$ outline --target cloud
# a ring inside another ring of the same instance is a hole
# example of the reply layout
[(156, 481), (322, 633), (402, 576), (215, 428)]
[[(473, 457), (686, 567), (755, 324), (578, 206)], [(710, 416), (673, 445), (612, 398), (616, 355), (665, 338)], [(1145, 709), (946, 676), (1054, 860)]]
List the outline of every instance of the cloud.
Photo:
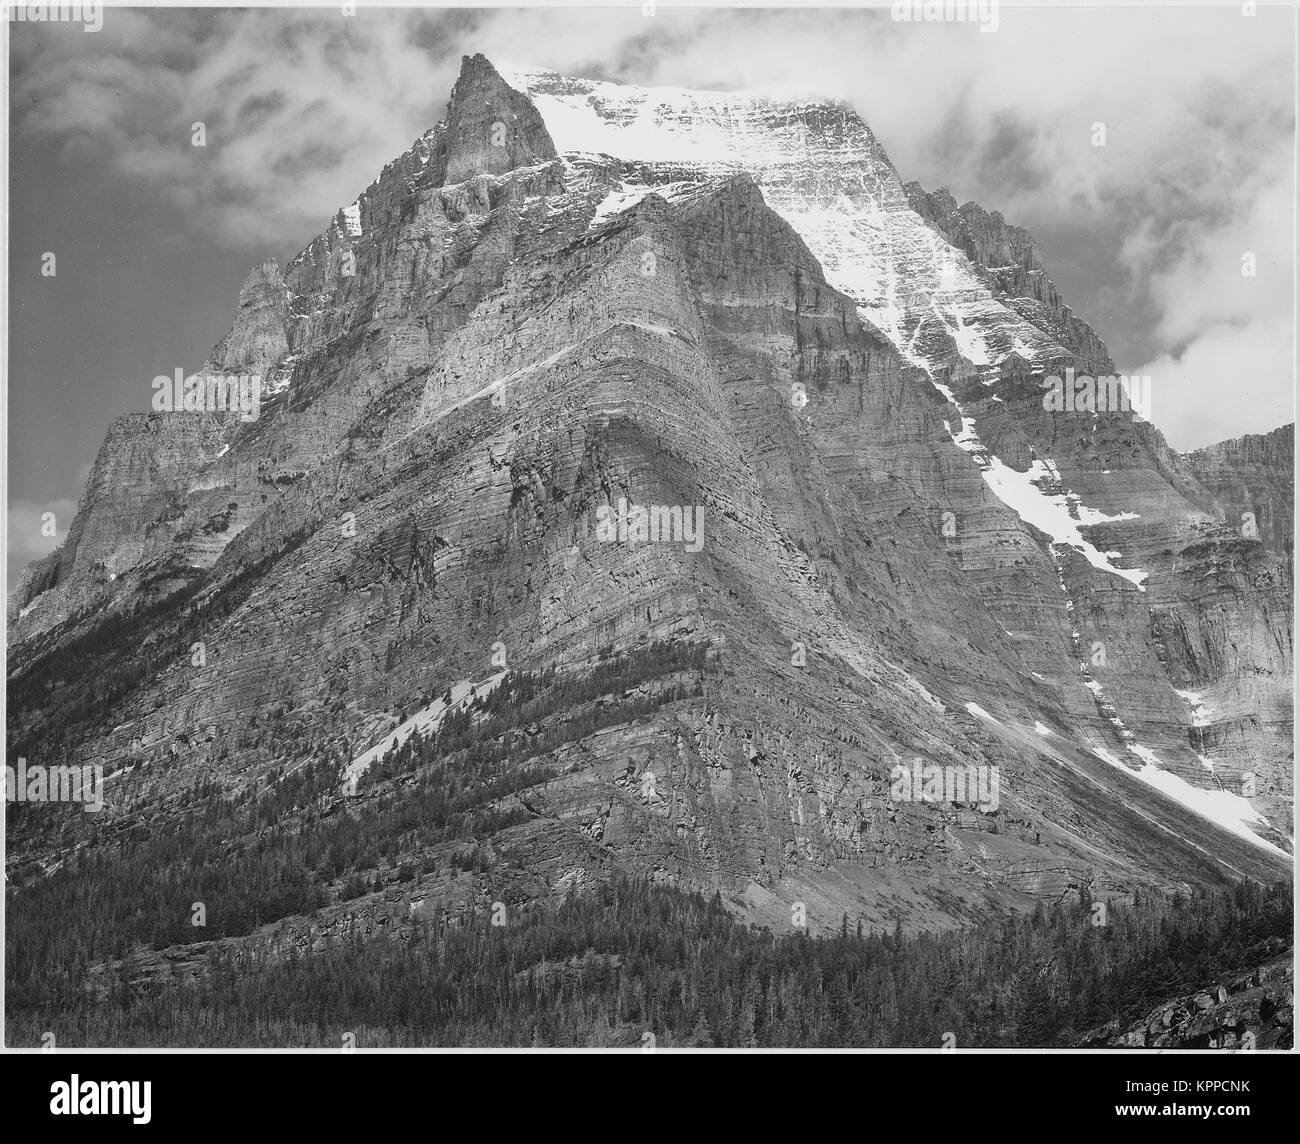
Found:
[(1152, 421), (1161, 429), (1172, 448), (1185, 451), (1248, 433), (1263, 432), (1295, 420), (1294, 391), (1291, 384), (1293, 323), (1282, 316), (1240, 324), (1222, 323), (1205, 330), (1178, 355), (1164, 354), (1132, 372), (1151, 377)]
[(1178, 345), (1195, 339), (1204, 329), (1225, 322), (1242, 323), (1291, 315), (1292, 250), (1278, 241), (1289, 235), (1294, 205), (1286, 172), (1259, 168), (1247, 182), (1226, 189), (1218, 204), (1218, 218), (1207, 222), (1207, 214), (1169, 224), (1152, 250), (1152, 225), (1135, 234), (1134, 244), (1142, 250), (1125, 250), (1138, 275), (1147, 265), (1148, 287), (1162, 314), (1155, 333), (1169, 344)]
[(1293, 350), (1294, 323), (1293, 186), (1289, 156), (1263, 139), (1259, 120), (1250, 114), (1223, 122), (1223, 128), (1257, 149), (1255, 163), (1245, 162), (1241, 152), (1221, 146), (1211, 163), (1188, 167), (1175, 209), (1148, 212), (1121, 244), (1120, 260), (1131, 272), (1131, 296), (1144, 298), (1152, 308), (1151, 341), (1166, 350), (1134, 372), (1151, 375), (1156, 404), (1152, 418), (1173, 447), (1186, 451), (1245, 433), (1263, 432), (1294, 419)]
[[(76, 514), (77, 504), (75, 500), (65, 497), (55, 497), (48, 501), (40, 502), (28, 499), (18, 499), (9, 504), (6, 523), (7, 557), (11, 583), (15, 572), (30, 562), (52, 551), (62, 543)], [(52, 524), (55, 535), (49, 536), (42, 534)], [(47, 513), (54, 513), (52, 521), (46, 517)]]
[[(366, 12), (345, 18), (339, 10), (138, 11), (107, 9), (102, 34), (75, 38), (53, 25), (20, 25), (14, 37), (13, 100), (16, 132), (54, 138), (72, 154), (91, 159), (171, 212), (164, 224), (233, 247), (263, 243), (279, 248), (290, 235), (305, 241), (440, 117), (460, 60), (445, 48), (425, 46), (438, 20), (417, 12)], [(193, 146), (197, 123), (203, 124), (205, 146)]]

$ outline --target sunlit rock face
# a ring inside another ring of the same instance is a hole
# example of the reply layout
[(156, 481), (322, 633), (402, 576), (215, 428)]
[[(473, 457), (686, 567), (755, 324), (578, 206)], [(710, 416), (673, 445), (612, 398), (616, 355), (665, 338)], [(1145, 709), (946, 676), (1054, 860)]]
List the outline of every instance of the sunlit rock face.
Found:
[[(1061, 300), (1032, 237), (995, 214), (904, 183), (853, 108), (812, 100), (638, 89), (532, 72), (503, 73), (468, 57), (444, 121), (425, 133), (283, 270), (264, 263), (245, 282), (232, 328), (203, 370), (263, 374), (258, 417), (186, 412), (133, 415), (110, 429), (66, 545), (21, 577), (11, 597), (10, 750), (102, 763), (110, 775), (104, 812), (61, 837), (11, 833), (11, 867), (27, 878), (55, 846), (101, 846), (105, 830), (187, 814), (184, 793), (200, 781), (256, 793), (284, 768), (327, 755), (364, 767), (412, 718), (433, 725), (442, 696), (515, 670), (574, 681), (522, 735), (551, 777), (502, 801), (521, 819), (484, 838), (486, 867), (463, 878), (422, 872), (403, 893), (455, 913), (494, 886), (526, 903), (625, 867), (674, 884), (720, 890), (735, 910), (775, 924), (803, 902), (814, 929), (859, 914), (872, 924), (931, 927), (1091, 886), (1094, 893), (1278, 876), (1289, 869), (1291, 704), (1290, 433), (1180, 456), (1133, 410), (1050, 407), (1050, 378), (1113, 370), (1101, 338)], [(998, 773), (997, 806), (900, 796), (894, 769), (915, 764)], [(702, 664), (592, 698), (581, 687), (622, 656), (668, 642), (699, 648)], [(121, 660), (141, 668), (115, 689), (59, 657), (103, 622), (133, 613)], [(329, 933), (349, 934), (374, 901), (344, 902), (330, 885)], [(555, 743), (547, 731), (634, 702), (639, 712)], [(399, 857), (417, 869), (435, 846), (404, 837)], [(1249, 536), (1237, 507), (1249, 500), (1265, 527)]]

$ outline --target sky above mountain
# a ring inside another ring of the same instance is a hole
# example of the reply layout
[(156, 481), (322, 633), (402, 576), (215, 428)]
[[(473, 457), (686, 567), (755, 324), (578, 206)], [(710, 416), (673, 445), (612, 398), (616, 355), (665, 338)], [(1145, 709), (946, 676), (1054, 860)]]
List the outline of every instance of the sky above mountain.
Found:
[[(196, 368), (228, 328), (246, 271), (269, 254), (285, 263), (442, 113), (463, 55), (481, 51), (496, 62), (644, 85), (813, 93), (851, 100), (904, 177), (976, 202), (1034, 233), (1061, 293), (1105, 338), (1121, 370), (1152, 375), (1153, 420), (1181, 450), (1294, 420), (1294, 12), (1273, 8), (1001, 8), (995, 32), (967, 24), (894, 22), (889, 10), (741, 11), (629, 7), (618, 9), (374, 10), (359, 2), (352, 16), (335, 7), (291, 11), (108, 9), (96, 34), (73, 24), (11, 24), (9, 573), (63, 537), (90, 463), (112, 416), (149, 407), (155, 375)], [(41, 537), (42, 512), (56, 512), (57, 537)], [(56, 276), (41, 274), (45, 253), (56, 255)], [(1255, 275), (1242, 275), (1244, 256), (1253, 254)]]

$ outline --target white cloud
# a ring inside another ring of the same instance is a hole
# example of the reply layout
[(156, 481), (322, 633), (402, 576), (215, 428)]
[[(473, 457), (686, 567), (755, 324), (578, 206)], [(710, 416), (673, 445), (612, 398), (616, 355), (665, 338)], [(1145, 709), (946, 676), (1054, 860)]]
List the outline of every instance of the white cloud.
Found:
[(1295, 419), (1294, 392), (1291, 384), (1293, 323), (1280, 316), (1239, 325), (1219, 324), (1206, 329), (1177, 356), (1165, 354), (1132, 372), (1152, 377), (1152, 419), (1174, 449), (1185, 451), (1248, 433), (1262, 433)]
[[(1172, 345), (1196, 338), (1208, 327), (1227, 321), (1248, 322), (1291, 316), (1294, 262), (1291, 244), (1278, 241), (1290, 235), (1294, 203), (1285, 174), (1277, 172), (1266, 182), (1257, 178), (1255, 185), (1225, 200), (1224, 210), (1231, 213), (1220, 226), (1195, 228), (1193, 233), (1181, 236), (1181, 252), (1175, 262), (1151, 274), (1151, 289), (1162, 314), (1157, 333)], [(1250, 254), (1254, 273), (1245, 275), (1243, 257)]]
[[(113, 9), (106, 12), (103, 33), (78, 39), (24, 28), (15, 40), (13, 105), (16, 130), (57, 138), (74, 154), (94, 157), (139, 191), (142, 202), (158, 201), (177, 212), (173, 225), (232, 247), (263, 243), (278, 248), (293, 235), (305, 241), (441, 116), (460, 58), (436, 60), (419, 44), (420, 12), (364, 12), (347, 19), (337, 10), (302, 11), (141, 12)], [(193, 123), (204, 124), (206, 146), (192, 145)]]
[[(587, 13), (514, 15), (486, 26), (487, 54), (588, 75), (595, 61), (626, 82), (688, 86), (810, 88), (851, 99), (905, 178), (951, 189), (959, 202), (973, 199), (1033, 231), (1067, 300), (1107, 341), (1122, 370), (1153, 375), (1156, 423), (1184, 450), (1240, 433), (1265, 431), (1293, 417), (1290, 327), (1294, 320), (1293, 39), (1289, 12), (1262, 8), (1247, 18), (1236, 8), (1041, 9), (1003, 6), (996, 34), (959, 24), (898, 25), (877, 13), (781, 11), (745, 14), (660, 12), (662, 42), (620, 40), (627, 16)], [(1258, 276), (1242, 278), (1241, 255), (1256, 253)], [(1105, 147), (1092, 146), (1095, 123), (1106, 124)], [(1237, 398), (1224, 397), (1227, 377)]]
[[(1294, 419), (1293, 349), (1294, 323), (1292, 216), (1294, 198), (1288, 170), (1275, 169), (1282, 155), (1264, 153), (1261, 165), (1237, 186), (1222, 188), (1218, 223), (1205, 222), (1206, 216), (1168, 223), (1163, 236), (1155, 235), (1160, 223), (1152, 218), (1125, 242), (1123, 257), (1145, 284), (1158, 316), (1152, 334), (1167, 351), (1132, 372), (1152, 376), (1153, 420), (1173, 447), (1185, 451), (1246, 433), (1265, 432)], [(1243, 274), (1245, 255), (1252, 259), (1254, 274)]]

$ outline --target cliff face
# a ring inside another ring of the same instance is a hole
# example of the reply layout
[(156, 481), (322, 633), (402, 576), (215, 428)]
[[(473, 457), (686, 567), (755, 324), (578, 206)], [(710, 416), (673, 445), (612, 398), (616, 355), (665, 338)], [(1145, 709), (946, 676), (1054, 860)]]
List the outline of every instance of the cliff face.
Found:
[[(117, 831), (191, 813), (185, 793), (201, 780), (257, 798), (284, 770), (329, 755), (362, 770), (415, 712), (433, 719), (438, 696), (515, 671), (599, 681), (611, 659), (667, 643), (698, 648), (705, 665), (581, 703), (582, 718), (639, 701), (638, 715), (564, 737), (564, 701), (526, 734), (552, 775), (504, 801), (524, 818), (483, 839), (493, 857), (479, 882), (422, 874), (405, 895), (453, 911), (487, 889), (526, 902), (623, 865), (680, 884), (720, 889), (738, 911), (776, 922), (802, 901), (815, 927), (854, 913), (882, 926), (948, 924), (976, 910), (1072, 892), (1275, 877), (1290, 868), (1290, 567), (1267, 542), (1240, 535), (1222, 504), (1234, 479), (1260, 489), (1283, 449), (1233, 469), (1180, 458), (1132, 414), (1045, 410), (1044, 371), (1107, 361), (1101, 344), (1059, 301), (1025, 232), (905, 190), (868, 129), (844, 106), (622, 88), (535, 72), (507, 81), (477, 56), (467, 60), (447, 114), (283, 270), (260, 266), (241, 290), (237, 319), (204, 371), (264, 370), (265, 394), (258, 419), (180, 413), (133, 417), (110, 430), (65, 549), (18, 584), (12, 603), (9, 751), (101, 763), (110, 774), (105, 811), (54, 836), (16, 830), (10, 868), (27, 879), (69, 847), (109, 847)], [(896, 798), (890, 771), (913, 761), (999, 769), (1000, 804), (992, 809)], [(604, 529), (619, 504), (677, 509), (678, 532), (645, 544)], [(136, 626), (107, 689), (84, 653), (105, 616)], [(442, 847), (403, 837), (401, 857), (416, 866)], [(330, 883), (341, 933), (354, 912)]]
[(1188, 453), (1186, 459), (1200, 481), (1212, 493), (1226, 520), (1245, 523), (1244, 514), (1250, 514), (1261, 542), (1268, 550), (1293, 560), (1294, 530), (1294, 425), (1286, 425), (1263, 435), (1249, 435)]
[(172, 589), (192, 574), (189, 546), (177, 538), (194, 472), (219, 453), (230, 415), (138, 413), (120, 416), (110, 425), (80, 499), (77, 513), (61, 548), (25, 573), (9, 596), (8, 620), (16, 635), (14, 655), (21, 655), (22, 641), (73, 615), (93, 623), (90, 613), (110, 601)]
[(212, 351), (202, 372), (228, 374), (250, 373), (264, 376), (288, 354), (288, 294), (275, 260), (268, 260), (252, 270), (240, 290), (237, 311), (231, 331)]
[(911, 206), (922, 219), (954, 247), (963, 252), (977, 272), (1010, 310), (1047, 332), (1074, 354), (1081, 371), (1096, 377), (1116, 372), (1105, 346), (1094, 330), (1067, 306), (1047, 273), (1036, 243), (1026, 229), (1007, 224), (1001, 212), (988, 212), (973, 201), (960, 206), (945, 188), (927, 194), (916, 181), (904, 186)]

